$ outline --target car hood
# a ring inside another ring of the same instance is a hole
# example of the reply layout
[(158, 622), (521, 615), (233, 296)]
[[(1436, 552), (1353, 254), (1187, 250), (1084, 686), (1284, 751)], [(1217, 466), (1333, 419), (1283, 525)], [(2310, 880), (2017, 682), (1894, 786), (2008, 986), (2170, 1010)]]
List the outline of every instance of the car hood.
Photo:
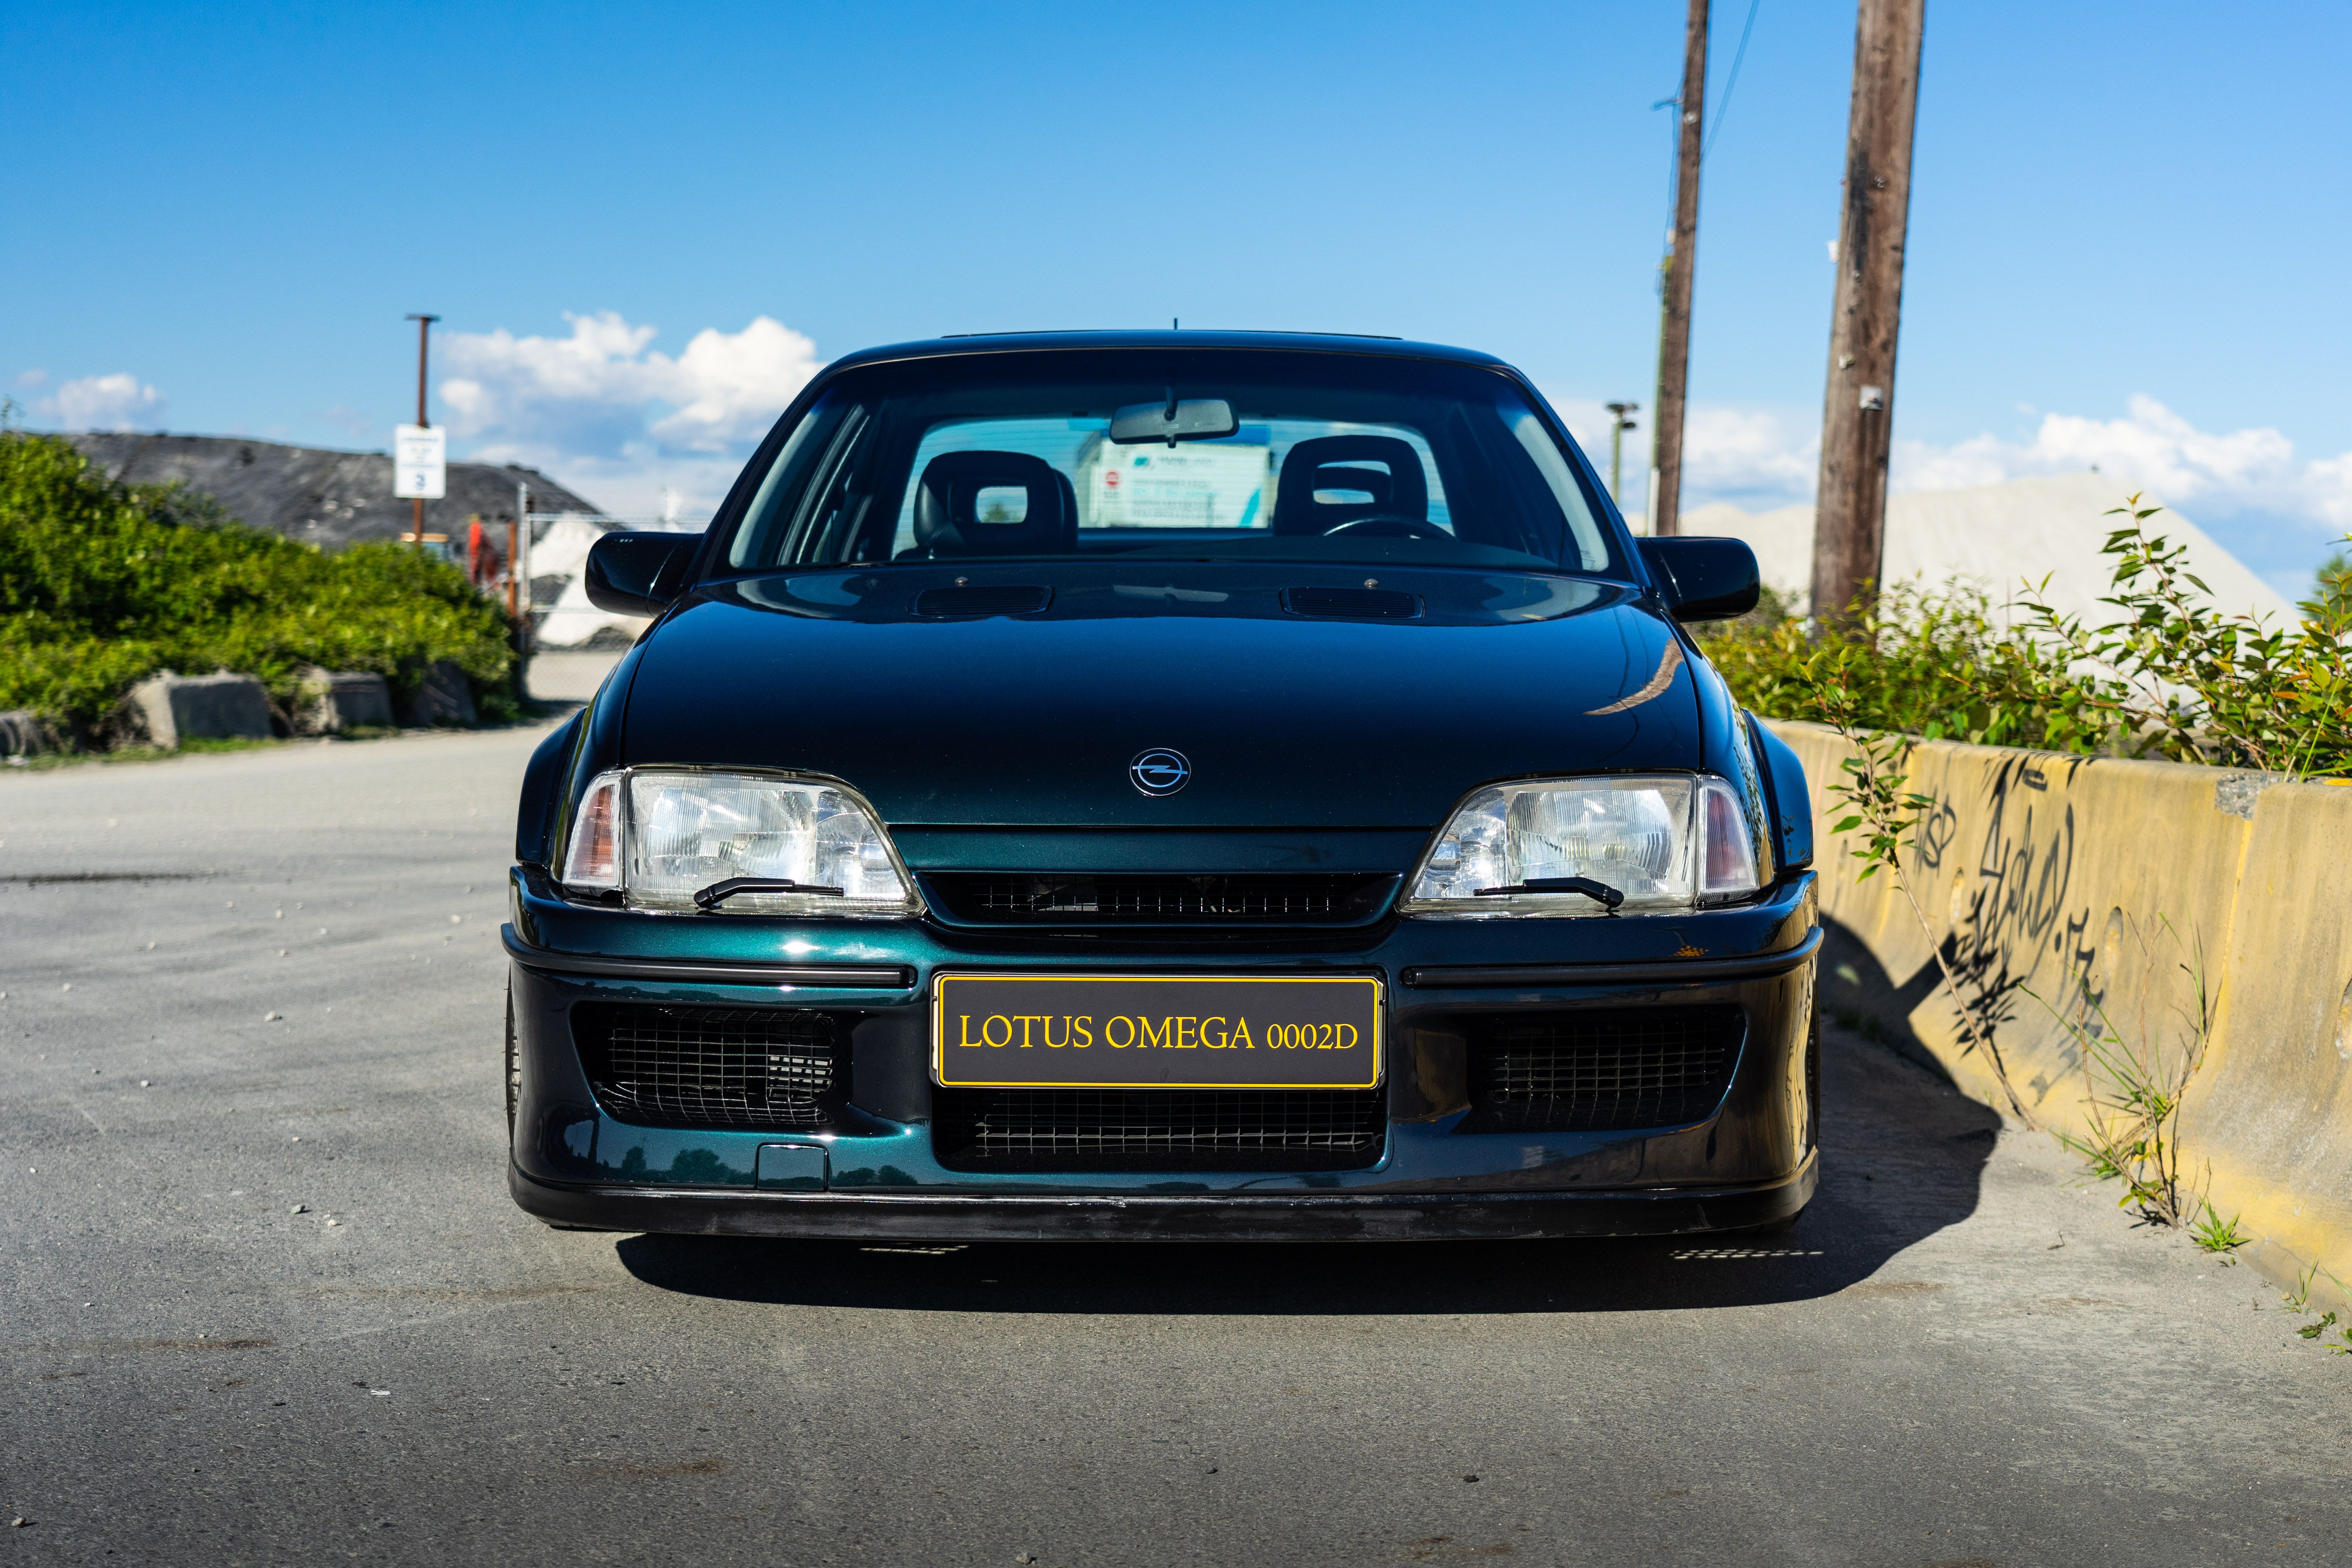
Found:
[[(1297, 589), (1360, 587), (1363, 570), (1192, 562), (1019, 568), (1015, 563), (793, 574), (707, 584), (656, 628), (641, 649), (627, 695), (622, 743), (628, 763), (759, 767), (828, 774), (863, 793), (889, 824), (1117, 827), (1432, 827), (1473, 786), (1504, 777), (1699, 766), (1697, 699), (1675, 635), (1654, 603), (1622, 584), (1545, 574), (1379, 568), (1379, 587), (1411, 595), (1411, 619), (1294, 615)], [(918, 596), (969, 579), (971, 585), (1050, 588), (1048, 607), (1033, 615), (918, 615)], [(1139, 753), (1164, 747), (1184, 755), (1192, 775), (1178, 794), (1147, 796), (1129, 774)]]

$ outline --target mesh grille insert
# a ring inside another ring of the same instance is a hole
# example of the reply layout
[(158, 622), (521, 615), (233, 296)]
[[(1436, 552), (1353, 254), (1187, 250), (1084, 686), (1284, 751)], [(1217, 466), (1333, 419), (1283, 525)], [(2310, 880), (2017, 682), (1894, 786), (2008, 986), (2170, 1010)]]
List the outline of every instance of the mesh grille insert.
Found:
[(929, 892), (951, 919), (971, 923), (1264, 923), (1341, 924), (1369, 920), (1384, 906), (1398, 878), (1387, 873), (1240, 875), (933, 873), (924, 879)]
[(653, 1126), (809, 1129), (827, 1120), (823, 1102), (835, 1079), (835, 1021), (826, 1014), (802, 1010), (720, 1007), (679, 1007), (625, 1004), (586, 1005), (574, 1010), (575, 1036), (591, 1088), (606, 1112), (623, 1121)]
[(943, 1165), (959, 1170), (1080, 1171), (1338, 1170), (1367, 1167), (1379, 1160), (1386, 1133), (1382, 1090), (939, 1089), (934, 1095), (934, 1147)]
[(1744, 1015), (1739, 1007), (1728, 1005), (1559, 1013), (1486, 1021), (1472, 1033), (1473, 1110), (1463, 1128), (1472, 1131), (1619, 1131), (1671, 1126), (1703, 1121), (1714, 1112), (1728, 1088), (1744, 1034)]

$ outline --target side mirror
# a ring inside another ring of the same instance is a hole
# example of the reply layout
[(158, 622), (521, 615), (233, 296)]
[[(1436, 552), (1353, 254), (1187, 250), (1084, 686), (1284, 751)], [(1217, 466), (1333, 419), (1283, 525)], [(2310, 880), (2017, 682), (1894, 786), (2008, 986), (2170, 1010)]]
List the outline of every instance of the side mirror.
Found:
[(678, 597), (684, 587), (686, 569), (702, 534), (654, 531), (616, 531), (604, 534), (590, 550), (584, 574), (585, 594), (594, 606), (611, 613), (636, 616), (655, 616)]
[(1760, 574), (1753, 552), (1745, 542), (1727, 538), (1669, 536), (1639, 539), (1641, 555), (1674, 616), (1684, 623), (1733, 618), (1755, 608), (1760, 596)]

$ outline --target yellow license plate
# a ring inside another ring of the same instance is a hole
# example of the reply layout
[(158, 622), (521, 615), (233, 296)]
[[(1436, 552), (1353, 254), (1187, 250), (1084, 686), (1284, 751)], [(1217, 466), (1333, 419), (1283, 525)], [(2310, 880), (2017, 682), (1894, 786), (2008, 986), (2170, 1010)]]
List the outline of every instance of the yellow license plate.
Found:
[(1042, 973), (955, 973), (935, 977), (933, 1067), (934, 1082), (950, 1088), (1366, 1089), (1378, 1086), (1382, 1070), (1384, 1007), (1381, 982), (1373, 976), (1242, 977)]

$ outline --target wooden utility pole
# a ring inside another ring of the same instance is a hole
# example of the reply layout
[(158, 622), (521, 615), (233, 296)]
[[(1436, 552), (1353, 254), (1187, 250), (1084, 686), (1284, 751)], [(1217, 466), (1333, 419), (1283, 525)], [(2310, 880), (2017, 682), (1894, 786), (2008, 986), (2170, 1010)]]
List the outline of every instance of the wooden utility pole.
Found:
[(1875, 596), (1881, 574), (1895, 380), (1914, 136), (1926, 0), (1860, 0), (1843, 212), (1835, 259), (1836, 276), (1814, 537), (1811, 608), (1818, 619), (1844, 619), (1854, 601)]
[(1677, 532), (1700, 180), (1704, 99), (1708, 42), (1709, 0), (1690, 0), (1686, 27), (1685, 61), (1679, 103), (1679, 129), (1675, 219), (1669, 251), (1662, 266), (1662, 314), (1649, 509), (1653, 532), (1664, 536)]

